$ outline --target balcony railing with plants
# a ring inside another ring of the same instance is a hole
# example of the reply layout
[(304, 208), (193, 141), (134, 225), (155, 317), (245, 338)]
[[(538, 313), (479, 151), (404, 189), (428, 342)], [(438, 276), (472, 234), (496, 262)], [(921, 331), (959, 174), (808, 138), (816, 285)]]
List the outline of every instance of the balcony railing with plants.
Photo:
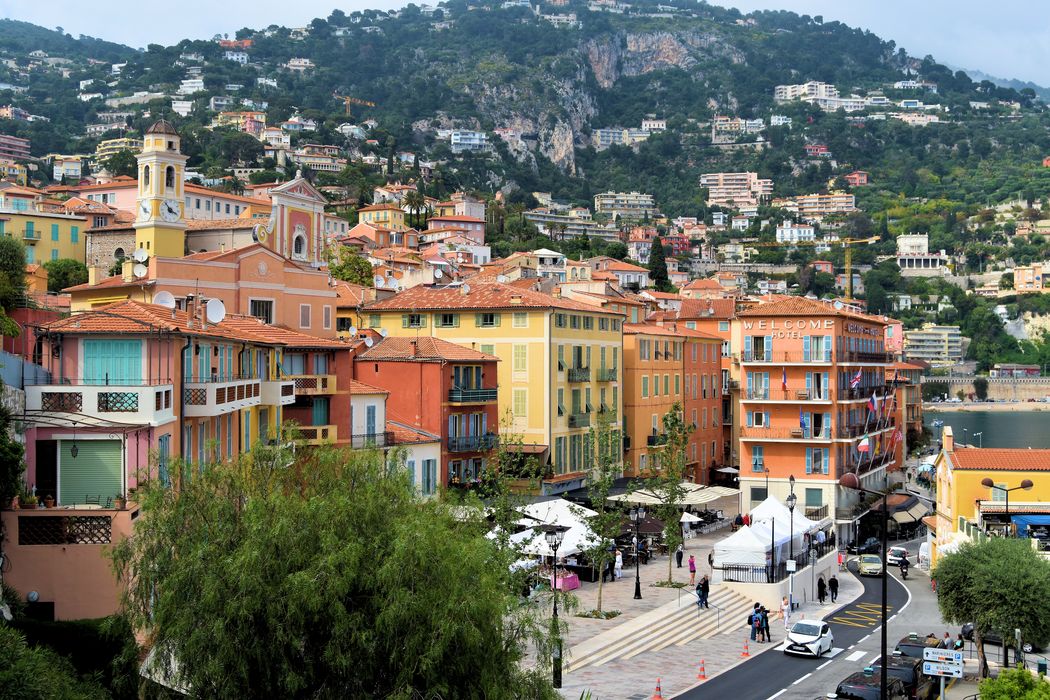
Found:
[(448, 438), (448, 450), (451, 452), (471, 452), (488, 451), (495, 448), (498, 444), (498, 436), (491, 434), (486, 435), (464, 436), (452, 436)]
[(616, 368), (611, 369), (599, 369), (597, 372), (597, 380), (600, 382), (616, 381), (618, 372)]
[(590, 381), (590, 368), (580, 367), (568, 369), (567, 376), (568, 381), (574, 383), (586, 382)]
[(396, 443), (394, 433), (390, 431), (370, 433), (362, 433), (350, 436), (350, 446), (357, 449), (378, 448), (393, 446)]
[(589, 413), (574, 413), (569, 415), (568, 420), (568, 424), (570, 428), (577, 428), (588, 427), (591, 421)]

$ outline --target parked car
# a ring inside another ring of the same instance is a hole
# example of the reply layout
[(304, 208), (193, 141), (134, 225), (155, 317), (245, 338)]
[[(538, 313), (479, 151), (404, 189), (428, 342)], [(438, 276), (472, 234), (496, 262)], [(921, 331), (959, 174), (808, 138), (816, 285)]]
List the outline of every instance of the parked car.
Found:
[[(938, 694), (937, 683), (933, 678), (922, 673), (923, 660), (905, 656), (890, 656), (887, 665), (887, 675), (901, 679), (911, 700), (933, 700)], [(881, 659), (873, 665), (874, 674), (878, 677), (881, 672)]]
[(887, 550), (886, 562), (888, 566), (899, 566), (903, 556), (907, 556), (908, 554), (907, 548), (902, 546), (892, 546)]
[(795, 654), (810, 655), (818, 658), (833, 649), (834, 639), (828, 623), (817, 620), (803, 620), (795, 623), (788, 632), (786, 636), (787, 644), (784, 649), (785, 654)]
[[(869, 667), (860, 672), (853, 673), (838, 684), (833, 694), (828, 694), (828, 698), (847, 700), (880, 700), (881, 686), (881, 678)], [(889, 677), (887, 687), (887, 694), (883, 700), (908, 700), (909, 696), (901, 678)]]
[(865, 554), (860, 556), (858, 566), (858, 573), (862, 576), (881, 576), (883, 569), (883, 563), (881, 557), (876, 554)]
[(847, 550), (849, 554), (878, 554), (881, 550), (881, 544), (878, 538), (874, 537), (869, 537), (864, 542), (859, 544), (855, 542), (850, 545)]
[[(981, 636), (983, 640), (986, 644), (998, 646), (1002, 646), (1002, 636), (994, 632), (989, 632)], [(1031, 653), (1035, 652), (1040, 653), (1044, 651), (1044, 647), (1040, 644), (1029, 641), (1022, 641), (1022, 649), (1024, 653)], [(974, 641), (974, 628), (973, 623), (965, 623), (960, 630), (964, 639), (970, 641)]]
[(899, 641), (894, 650), (893, 654), (899, 656), (904, 656), (922, 660), (924, 648), (937, 648), (942, 649), (947, 648), (943, 639), (931, 636), (929, 637), (922, 637), (917, 634), (913, 633)]

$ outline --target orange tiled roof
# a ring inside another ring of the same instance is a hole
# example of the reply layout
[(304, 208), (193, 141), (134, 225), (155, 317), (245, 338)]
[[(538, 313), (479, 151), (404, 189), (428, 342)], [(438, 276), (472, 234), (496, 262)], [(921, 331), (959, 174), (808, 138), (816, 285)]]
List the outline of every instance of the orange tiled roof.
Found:
[(395, 420), (392, 415), (388, 410), (387, 415), (387, 429), (394, 434), (395, 441), (399, 444), (414, 444), (435, 442), (440, 441), (440, 436), (432, 434), (403, 420)]
[(372, 386), (356, 380), (340, 379), (339, 385), (341, 389), (347, 389), (350, 394), (370, 395), (375, 394), (389, 394), (390, 392), (386, 390)]
[(702, 278), (693, 280), (685, 285), (682, 289), (689, 290), (721, 290), (722, 286), (715, 279), (706, 279)]
[(958, 447), (948, 455), (955, 469), (968, 470), (1028, 471), (1050, 471), (1050, 449), (1026, 449)]
[(622, 261), (608, 262), (604, 269), (610, 271), (633, 272), (648, 272), (648, 269), (643, 267)]
[(161, 331), (175, 332), (202, 336), (229, 337), (228, 333), (219, 329), (222, 327), (209, 324), (203, 329), (198, 321), (191, 325), (189, 316), (186, 311), (170, 309), (162, 306), (129, 300), (114, 303), (98, 309), (79, 313), (44, 326), (48, 331), (72, 333), (129, 333), (134, 334)]
[(730, 319), (735, 315), (735, 300), (731, 298), (717, 298), (715, 299), (683, 299), (678, 315), (678, 319), (703, 319), (707, 318)]
[(390, 298), (368, 304), (365, 310), (432, 310), (455, 309), (463, 310), (504, 309), (511, 310), (521, 308), (559, 309), (597, 313), (615, 313), (593, 306), (506, 284), (483, 282), (468, 284), (469, 293), (462, 293), (466, 287), (460, 285), (439, 287), (422, 285), (410, 288)]
[(447, 215), (445, 216), (433, 216), (428, 218), (427, 222), (436, 220), (439, 221), (452, 221), (470, 223), (486, 223), (483, 219), (462, 215)]
[(743, 317), (792, 316), (799, 315), (822, 316), (839, 316), (853, 318), (870, 322), (885, 324), (884, 319), (845, 309), (836, 309), (833, 305), (803, 297), (791, 296), (780, 296), (771, 301), (759, 304), (738, 314)]
[(677, 294), (660, 292), (652, 290), (646, 290), (642, 293), (654, 299), (658, 299), (674, 301), (682, 301), (684, 298)]
[(367, 288), (361, 285), (355, 284), (340, 280), (335, 280), (335, 288), (339, 300), (338, 307), (352, 306), (356, 306), (364, 302)]
[(125, 281), (121, 275), (116, 275), (100, 281), (93, 285), (88, 283), (72, 286), (61, 291), (65, 292), (80, 291), (98, 289), (112, 289), (124, 287), (141, 287), (154, 284), (154, 280), (145, 278), (141, 279), (135, 279), (129, 282)]
[(407, 361), (464, 361), (475, 362), (498, 361), (497, 357), (437, 338), (424, 336), (419, 338), (395, 337), (387, 337), (378, 343), (357, 357), (362, 360)]
[(241, 338), (262, 344), (277, 345), (296, 348), (311, 348), (350, 349), (350, 344), (340, 340), (321, 338), (278, 326), (269, 325), (254, 316), (239, 315), (228, 315), (218, 327), (232, 330), (238, 333)]
[(387, 210), (396, 211), (403, 211), (400, 207), (395, 204), (389, 203), (382, 203), (384, 204), (372, 205), (359, 208), (358, 213), (362, 212), (383, 211)]
[(622, 331), (626, 334), (643, 334), (658, 335), (676, 337), (689, 337), (713, 341), (721, 343), (722, 339), (716, 336), (675, 324), (674, 323), (661, 325), (654, 323), (625, 323)]

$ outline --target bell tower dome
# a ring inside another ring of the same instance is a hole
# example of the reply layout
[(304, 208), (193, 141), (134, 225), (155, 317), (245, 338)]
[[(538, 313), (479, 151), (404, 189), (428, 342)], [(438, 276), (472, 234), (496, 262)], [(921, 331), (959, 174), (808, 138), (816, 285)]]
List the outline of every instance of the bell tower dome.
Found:
[(145, 249), (148, 255), (164, 257), (183, 257), (185, 253), (184, 169), (187, 156), (180, 152), (180, 137), (171, 123), (162, 119), (153, 124), (145, 132), (142, 151), (138, 156), (138, 186), (135, 228), (136, 232), (136, 247)]

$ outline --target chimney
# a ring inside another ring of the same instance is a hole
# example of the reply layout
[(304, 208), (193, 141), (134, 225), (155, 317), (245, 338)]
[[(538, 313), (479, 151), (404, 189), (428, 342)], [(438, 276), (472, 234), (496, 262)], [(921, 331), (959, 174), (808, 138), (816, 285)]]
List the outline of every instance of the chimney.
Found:
[(97, 265), (92, 265), (88, 267), (88, 285), (96, 285), (99, 281), (99, 276), (100, 270)]
[(521, 305), (523, 300), (521, 294), (513, 294), (510, 298), (510, 303), (513, 305)]
[(557, 298), (561, 298), (562, 295), (561, 291), (562, 291), (560, 286), (554, 286), (551, 293), (553, 297)]
[(954, 437), (952, 427), (949, 425), (944, 425), (942, 429), (941, 441), (942, 443), (942, 449), (946, 452), (954, 452)]
[(135, 263), (129, 258), (125, 258), (122, 263), (121, 268), (122, 277), (124, 282), (128, 283), (134, 281), (134, 275), (133, 271)]
[(417, 341), (413, 339), (410, 342), (410, 357), (417, 357)]

